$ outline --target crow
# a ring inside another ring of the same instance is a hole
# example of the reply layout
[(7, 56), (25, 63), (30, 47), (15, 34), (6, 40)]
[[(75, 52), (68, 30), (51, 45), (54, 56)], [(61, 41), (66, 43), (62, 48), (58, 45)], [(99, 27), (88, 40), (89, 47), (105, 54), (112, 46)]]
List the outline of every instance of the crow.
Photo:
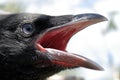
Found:
[(66, 50), (67, 44), (72, 36), (78, 32), (79, 31), (85, 28), (90, 25), (107, 20), (104, 16), (98, 14), (90, 13), (74, 15), (69, 15), (53, 16), (42, 14), (22, 13), (16, 13), (12, 14), (1, 14), (0, 17), (0, 80), (44, 80), (48, 77), (63, 70), (67, 69), (71, 69), (79, 67), (83, 67), (92, 69), (97, 70), (102, 70), (103, 68), (93, 61), (85, 57), (69, 52)]

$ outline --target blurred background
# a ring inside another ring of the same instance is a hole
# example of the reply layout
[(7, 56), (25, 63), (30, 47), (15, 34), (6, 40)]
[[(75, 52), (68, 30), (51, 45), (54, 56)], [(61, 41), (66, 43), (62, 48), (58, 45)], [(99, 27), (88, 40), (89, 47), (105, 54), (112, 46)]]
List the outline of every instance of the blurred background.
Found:
[(50, 80), (120, 80), (120, 26), (119, 22), (120, 18), (120, 8), (119, 10), (120, 5), (120, 1), (118, 0), (0, 0), (0, 14), (5, 13), (3, 14), (16, 13), (26, 12), (29, 13), (39, 13), (51, 15), (61, 15), (72, 14), (91, 13), (98, 13), (107, 17), (109, 21), (105, 22), (99, 23), (91, 26), (81, 31), (74, 36), (73, 37), (70, 41), (67, 48), (67, 51), (82, 55), (83, 55), (93, 60), (102, 66), (106, 70), (102, 71), (96, 71), (88, 69), (82, 68), (78, 68), (76, 69), (63, 71), (47, 79)]

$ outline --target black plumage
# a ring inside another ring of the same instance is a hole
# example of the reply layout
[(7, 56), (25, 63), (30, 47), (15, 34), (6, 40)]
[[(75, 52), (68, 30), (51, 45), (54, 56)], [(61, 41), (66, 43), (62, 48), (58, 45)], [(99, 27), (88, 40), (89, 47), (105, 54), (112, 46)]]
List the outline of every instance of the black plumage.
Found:
[[(68, 53), (65, 49), (70, 38), (76, 33), (86, 27), (92, 24), (106, 20), (106, 18), (100, 15), (96, 14), (90, 14), (72, 15), (56, 16), (52, 16), (40, 14), (18, 13), (20, 14), (5, 14), (7, 15), (1, 14), (0, 17), (0, 80), (43, 80), (52, 75), (62, 70), (69, 68), (73, 68), (80, 67), (80, 66), (98, 70), (102, 69), (101, 67), (92, 61), (82, 56), (77, 55), (70, 53)], [(82, 60), (83, 57), (86, 60)], [(70, 62), (69, 60), (74, 60)], [(50, 48), (52, 49), (47, 49)], [(80, 64), (83, 63), (85, 64)]]

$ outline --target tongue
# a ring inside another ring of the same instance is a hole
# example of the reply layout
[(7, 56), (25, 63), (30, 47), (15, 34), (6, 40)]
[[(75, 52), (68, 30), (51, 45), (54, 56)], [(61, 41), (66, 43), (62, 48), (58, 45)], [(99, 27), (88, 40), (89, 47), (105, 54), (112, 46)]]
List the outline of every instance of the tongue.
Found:
[[(42, 50), (43, 53), (41, 54), (48, 55), (52, 65), (60, 66), (66, 68), (72, 68), (79, 67), (83, 67), (96, 70), (103, 70), (103, 68), (93, 61), (89, 59), (82, 56), (76, 54), (63, 51), (50, 48), (40, 48), (42, 47), (38, 44), (36, 45), (38, 49)], [(49, 54), (44, 54), (47, 52)]]

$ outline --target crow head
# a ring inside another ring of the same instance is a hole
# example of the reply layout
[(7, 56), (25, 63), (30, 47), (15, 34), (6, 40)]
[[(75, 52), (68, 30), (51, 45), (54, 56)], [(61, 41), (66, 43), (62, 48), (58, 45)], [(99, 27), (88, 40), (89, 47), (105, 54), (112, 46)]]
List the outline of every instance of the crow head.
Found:
[(91, 60), (82, 56), (66, 51), (66, 48), (67, 44), (71, 37), (79, 31), (85, 28), (90, 25), (107, 20), (106, 18), (98, 14), (87, 14), (73, 15), (55, 16), (51, 16), (40, 14), (35, 14), (21, 13), (19, 14), (0, 15), (0, 79), (3, 80), (44, 80), (45, 78), (50, 76), (65, 69), (69, 69), (79, 67), (84, 67), (97, 70), (102, 70), (102, 68), (97, 64)]

